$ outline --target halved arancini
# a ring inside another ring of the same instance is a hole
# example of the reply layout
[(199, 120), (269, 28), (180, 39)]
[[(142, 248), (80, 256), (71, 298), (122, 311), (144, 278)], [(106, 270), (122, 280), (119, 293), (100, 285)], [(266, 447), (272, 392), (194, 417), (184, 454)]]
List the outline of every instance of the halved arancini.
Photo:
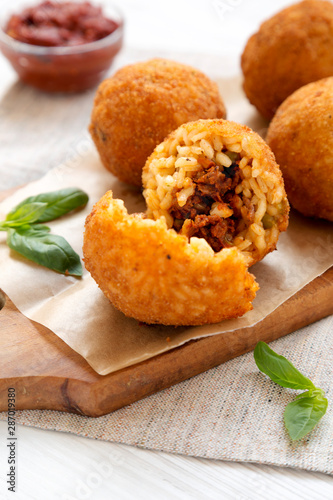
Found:
[(275, 249), (280, 232), (287, 229), (289, 207), (280, 170), (270, 149), (260, 136), (248, 127), (226, 120), (200, 120), (182, 125), (157, 147), (146, 163), (143, 173), (144, 196), (147, 204), (147, 216), (156, 220), (164, 215), (168, 228), (174, 229), (189, 238), (193, 236), (205, 238), (215, 252), (235, 246), (242, 252), (248, 265), (253, 264)]
[(248, 266), (261, 259), (267, 253), (275, 248), (279, 233), (287, 228), (289, 207), (284, 188), (281, 173), (269, 148), (259, 136), (247, 127), (223, 120), (201, 120), (182, 125), (157, 147), (146, 163), (143, 174), (144, 195), (147, 203), (147, 214), (128, 214), (122, 200), (113, 199), (111, 190), (97, 203), (86, 221), (83, 252), (86, 267), (108, 299), (126, 315), (147, 323), (171, 325), (201, 325), (238, 317), (250, 310), (258, 287), (253, 275), (248, 272)]
[(251, 303), (258, 288), (253, 276), (248, 272), (245, 258), (235, 246), (216, 253), (203, 238), (188, 238), (167, 227), (164, 216), (157, 220), (147, 219), (141, 214), (128, 215), (122, 200), (113, 199), (111, 190), (96, 204), (86, 223), (83, 249), (85, 266), (109, 300), (126, 315), (148, 324), (155, 323), (167, 325), (198, 325), (217, 322), (240, 316), (252, 308)]

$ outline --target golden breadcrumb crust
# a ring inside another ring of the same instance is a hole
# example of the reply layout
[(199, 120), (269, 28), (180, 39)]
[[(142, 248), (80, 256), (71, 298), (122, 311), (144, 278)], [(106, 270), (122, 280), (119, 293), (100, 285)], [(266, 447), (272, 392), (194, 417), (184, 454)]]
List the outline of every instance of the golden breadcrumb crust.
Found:
[(167, 228), (164, 218), (154, 221), (146, 218), (141, 214), (128, 215), (121, 200), (114, 200), (110, 191), (96, 204), (86, 221), (83, 250), (85, 265), (101, 289), (113, 304), (126, 315), (147, 323), (156, 323), (168, 325), (196, 325), (219, 322), (223, 320), (240, 316), (252, 308), (251, 303), (258, 288), (253, 276), (248, 272), (244, 257), (235, 247), (214, 253), (205, 240), (196, 238), (188, 239)]
[(305, 215), (323, 218), (333, 221), (333, 77), (306, 85), (291, 95), (280, 107), (269, 127), (267, 141), (274, 152), (282, 170), (288, 197), (292, 206)]
[(201, 118), (224, 118), (226, 114), (224, 103), (219, 94), (217, 85), (201, 72), (189, 66), (164, 59), (154, 59), (149, 61), (126, 66), (101, 83), (97, 91), (91, 117), (90, 132), (104, 166), (122, 181), (140, 186), (142, 170), (147, 158), (158, 144), (173, 130), (183, 123)]
[(251, 103), (255, 106), (264, 117), (271, 119), (282, 102), (297, 89), (308, 83), (333, 75), (333, 5), (330, 1), (306, 0), (283, 10), (262, 24), (258, 32), (249, 39), (242, 56), (241, 64), (244, 76), (244, 90)]

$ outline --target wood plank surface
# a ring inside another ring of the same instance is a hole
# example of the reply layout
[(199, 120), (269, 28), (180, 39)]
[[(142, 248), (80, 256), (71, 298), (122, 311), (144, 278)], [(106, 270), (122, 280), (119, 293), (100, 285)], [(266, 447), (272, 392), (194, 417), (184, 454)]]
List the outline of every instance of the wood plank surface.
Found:
[(98, 375), (79, 354), (75, 352), (49, 329), (28, 319), (21, 314), (5, 293), (1, 292), (0, 301), (2, 308), (0, 312), (0, 411), (7, 410), (7, 387), (15, 387), (17, 396), (16, 409), (50, 409), (71, 412), (95, 417), (100, 416), (120, 408), (252, 350), (259, 340), (269, 342), (333, 313), (333, 267), (321, 276), (317, 278), (292, 297), (261, 322), (253, 327), (225, 333), (193, 341), (141, 363), (105, 376)]

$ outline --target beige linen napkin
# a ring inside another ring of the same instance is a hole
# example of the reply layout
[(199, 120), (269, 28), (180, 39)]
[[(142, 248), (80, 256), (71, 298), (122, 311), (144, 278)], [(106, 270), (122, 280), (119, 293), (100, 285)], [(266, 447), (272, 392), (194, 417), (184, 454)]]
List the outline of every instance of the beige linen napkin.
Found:
[[(234, 461), (252, 462), (299, 468), (311, 471), (317, 471), (333, 475), (333, 405), (332, 401), (333, 387), (333, 315), (270, 344), (273, 349), (285, 355), (305, 374), (326, 391), (329, 402), (328, 411), (314, 430), (300, 442), (292, 443), (283, 427), (283, 412), (285, 407), (295, 396), (295, 391), (283, 388), (275, 384), (259, 371), (254, 362), (253, 353), (246, 354), (170, 388), (112, 413), (95, 419), (66, 413), (39, 410), (16, 412), (17, 423), (40, 428), (72, 433), (82, 436), (185, 455)], [(0, 420), (6, 420), (6, 413), (1, 413)]]

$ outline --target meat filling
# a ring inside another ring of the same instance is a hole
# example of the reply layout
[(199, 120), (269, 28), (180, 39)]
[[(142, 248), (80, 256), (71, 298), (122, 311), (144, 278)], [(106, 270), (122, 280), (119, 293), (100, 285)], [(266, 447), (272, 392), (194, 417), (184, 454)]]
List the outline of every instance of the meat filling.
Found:
[(193, 236), (205, 238), (216, 253), (223, 248), (232, 246), (232, 242), (236, 228), (236, 220), (234, 214), (226, 218), (216, 215), (210, 214), (213, 202), (220, 203), (222, 207), (232, 208), (233, 202), (234, 190), (241, 180), (240, 168), (235, 161), (229, 168), (220, 167), (214, 162), (206, 158), (199, 158), (198, 161), (205, 169), (195, 173), (192, 178), (192, 181), (195, 185), (195, 193), (189, 197), (184, 205), (180, 208), (176, 196), (177, 189), (173, 194), (173, 201), (170, 212), (174, 220), (173, 228), (178, 232), (183, 230), (189, 238)]

